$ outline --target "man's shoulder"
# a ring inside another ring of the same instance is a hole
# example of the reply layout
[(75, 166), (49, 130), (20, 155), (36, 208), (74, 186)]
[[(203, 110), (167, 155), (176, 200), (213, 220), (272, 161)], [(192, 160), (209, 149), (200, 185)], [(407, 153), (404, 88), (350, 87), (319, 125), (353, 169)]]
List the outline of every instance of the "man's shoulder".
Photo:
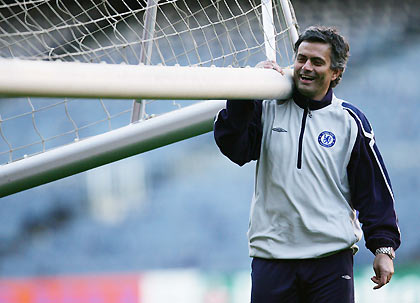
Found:
[(344, 112), (348, 114), (351, 118), (355, 120), (357, 124), (362, 126), (365, 131), (370, 132), (371, 132), (372, 128), (366, 116), (358, 107), (353, 104), (349, 102), (335, 97), (336, 103), (339, 106), (344, 110)]

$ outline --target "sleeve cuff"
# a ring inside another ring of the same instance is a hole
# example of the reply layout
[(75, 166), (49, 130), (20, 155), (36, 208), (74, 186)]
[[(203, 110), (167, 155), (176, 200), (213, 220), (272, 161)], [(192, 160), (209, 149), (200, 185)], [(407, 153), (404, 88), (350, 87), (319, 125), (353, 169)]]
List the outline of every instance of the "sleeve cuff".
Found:
[(374, 254), (378, 248), (385, 247), (392, 247), (394, 250), (395, 252), (398, 248), (398, 247), (395, 243), (395, 242), (389, 239), (372, 239), (366, 243), (366, 247)]

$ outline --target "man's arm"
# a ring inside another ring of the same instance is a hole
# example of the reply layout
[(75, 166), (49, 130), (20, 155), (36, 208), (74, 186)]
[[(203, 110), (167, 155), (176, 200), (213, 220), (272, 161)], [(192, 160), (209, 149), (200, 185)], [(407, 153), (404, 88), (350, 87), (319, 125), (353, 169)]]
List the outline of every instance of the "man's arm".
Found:
[(262, 101), (242, 100), (228, 100), (226, 108), (220, 111), (216, 119), (214, 126), (214, 134), (215, 140), (222, 153), (232, 161), (241, 166), (248, 162), (259, 158), (261, 145), (262, 133), (261, 117), (262, 111)]
[[(248, 162), (259, 158), (261, 145), (262, 135), (261, 114), (262, 116), (262, 100), (253, 101), (249, 100), (228, 100), (226, 108), (221, 111), (216, 118), (214, 129), (214, 136), (217, 144), (224, 155), (234, 162), (241, 166)], [(283, 69), (274, 61), (262, 61), (257, 64), (255, 68), (273, 69), (284, 75)]]
[(356, 122), (358, 126), (358, 133), (349, 164), (347, 168), (352, 198), (353, 207), (359, 211), (359, 219), (361, 223), (366, 242), (366, 247), (375, 254), (374, 266), (375, 276), (371, 278), (373, 282), (377, 284), (373, 289), (377, 289), (389, 282), (394, 272), (393, 261), (389, 256), (383, 253), (376, 254), (378, 248), (390, 248), (396, 251), (400, 244), (400, 234), (397, 218), (394, 207), (394, 199), (389, 177), (380, 153), (376, 145), (372, 129), (366, 117), (356, 108), (347, 104), (345, 106)]

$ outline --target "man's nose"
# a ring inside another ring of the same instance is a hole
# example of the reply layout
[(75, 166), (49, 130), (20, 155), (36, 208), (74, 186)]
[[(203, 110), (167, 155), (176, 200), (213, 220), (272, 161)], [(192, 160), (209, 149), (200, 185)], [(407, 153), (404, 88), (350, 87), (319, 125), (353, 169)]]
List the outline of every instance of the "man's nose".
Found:
[(310, 61), (311, 60), (307, 60), (303, 66), (302, 69), (305, 71), (312, 71), (313, 69), (313, 67)]

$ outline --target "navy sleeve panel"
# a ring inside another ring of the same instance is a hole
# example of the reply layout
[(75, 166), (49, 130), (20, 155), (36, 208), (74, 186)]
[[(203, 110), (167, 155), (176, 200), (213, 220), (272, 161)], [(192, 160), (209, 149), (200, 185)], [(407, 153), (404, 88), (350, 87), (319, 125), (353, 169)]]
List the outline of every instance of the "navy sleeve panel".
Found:
[(376, 145), (372, 129), (366, 117), (355, 107), (350, 104), (343, 103), (344, 108), (346, 109), (356, 122), (358, 126), (358, 133), (347, 169), (353, 207), (359, 211), (359, 221), (361, 222), (366, 242), (366, 247), (374, 253), (377, 248), (382, 247), (393, 247), (395, 251), (400, 245), (400, 233), (398, 225), (398, 221), (394, 207), (394, 199), (389, 177), (382, 158)]
[(262, 108), (262, 100), (255, 101), (247, 100), (238, 100), (232, 101), (228, 100), (226, 108), (220, 111), (216, 119), (214, 126), (214, 134), (215, 140), (222, 153), (235, 163), (241, 166), (248, 162), (259, 159), (262, 136), (262, 126), (261, 122)]

